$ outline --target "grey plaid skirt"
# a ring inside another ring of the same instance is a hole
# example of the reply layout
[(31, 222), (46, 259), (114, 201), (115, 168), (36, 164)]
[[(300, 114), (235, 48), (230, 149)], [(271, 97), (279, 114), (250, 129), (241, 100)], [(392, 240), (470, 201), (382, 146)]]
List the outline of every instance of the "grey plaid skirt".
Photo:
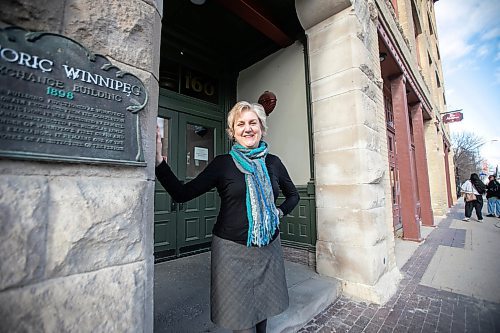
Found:
[(289, 302), (281, 243), (279, 237), (266, 247), (250, 247), (220, 238), (214, 235), (212, 240), (211, 269), (211, 321), (222, 327), (234, 330), (239, 330), (251, 328), (261, 321), (282, 312), (287, 309)]

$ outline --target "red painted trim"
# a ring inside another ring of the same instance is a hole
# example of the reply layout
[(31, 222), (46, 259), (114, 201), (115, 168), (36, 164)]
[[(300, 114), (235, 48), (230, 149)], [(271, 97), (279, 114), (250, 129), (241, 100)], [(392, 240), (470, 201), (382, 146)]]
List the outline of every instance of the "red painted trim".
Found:
[(413, 74), (409, 69), (409, 66), (402, 60), (404, 59), (399, 50), (395, 46), (396, 44), (391, 36), (387, 32), (386, 28), (380, 20), (379, 20), (377, 25), (377, 29), (382, 40), (398, 65), (402, 73), (405, 77), (407, 81), (413, 89), (419, 100), (422, 104), (424, 110), (429, 118), (433, 119), (434, 117), (431, 112), (432, 108), (430, 104), (422, 90), (420, 86), (416, 84), (416, 80)]
[(394, 113), (394, 117), (396, 136), (396, 147), (399, 175), (401, 200), (400, 205), (401, 209), (400, 213), (403, 226), (403, 238), (408, 239), (417, 240), (421, 239), (420, 228), (420, 220), (417, 210), (417, 201), (416, 192), (417, 188), (416, 179), (416, 173), (413, 154), (412, 154), (410, 126), (406, 93), (405, 77), (401, 75), (391, 81), (391, 86), (392, 102)]
[(258, 6), (250, 0), (213, 0), (241, 18), (246, 22), (272, 40), (281, 47), (286, 47), (292, 44), (293, 40), (290, 38), (265, 15), (262, 8), (258, 8)]

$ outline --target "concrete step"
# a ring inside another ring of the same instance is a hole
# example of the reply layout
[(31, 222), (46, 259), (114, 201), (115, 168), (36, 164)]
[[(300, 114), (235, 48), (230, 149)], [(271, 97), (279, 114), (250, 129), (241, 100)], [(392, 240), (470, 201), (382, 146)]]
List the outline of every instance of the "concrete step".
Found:
[(321, 312), (339, 296), (340, 290), (340, 284), (337, 280), (320, 277), (317, 273), (302, 265), (285, 261), (287, 283), (289, 292), (290, 306), (286, 311), (279, 315), (269, 319), (267, 332), (272, 333), (282, 333), (295, 332), (302, 327), (317, 314)]

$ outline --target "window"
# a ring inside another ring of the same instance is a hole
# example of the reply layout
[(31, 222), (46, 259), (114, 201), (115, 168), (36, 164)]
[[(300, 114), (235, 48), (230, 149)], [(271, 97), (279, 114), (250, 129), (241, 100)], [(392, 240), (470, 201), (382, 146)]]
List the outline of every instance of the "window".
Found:
[(430, 18), (429, 13), (427, 17), (428, 19), (429, 31), (432, 36), (434, 33), (432, 22)]
[(384, 89), (384, 105), (385, 109), (386, 123), (387, 127), (394, 129), (394, 116), (392, 102), (392, 98), (390, 94), (391, 94), (389, 90)]

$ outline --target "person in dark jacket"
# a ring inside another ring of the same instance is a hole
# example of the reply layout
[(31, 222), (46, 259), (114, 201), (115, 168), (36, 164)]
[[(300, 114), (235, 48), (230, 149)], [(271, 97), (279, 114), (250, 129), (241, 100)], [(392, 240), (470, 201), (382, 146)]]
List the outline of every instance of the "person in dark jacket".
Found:
[(500, 183), (496, 179), (495, 175), (491, 175), (488, 177), (489, 181), (487, 187), (486, 197), (488, 201), (488, 212), (487, 217), (500, 217)]
[[(212, 232), (211, 261), (211, 320), (218, 325), (239, 332), (266, 332), (267, 319), (284, 311), (289, 303), (279, 231), (279, 219), (291, 212), (299, 200), (298, 192), (281, 160), (276, 156), (269, 153), (268, 144), (261, 139), (266, 133), (266, 114), (261, 104), (252, 104), (243, 101), (237, 103), (228, 114), (228, 135), (235, 141), (229, 153), (215, 157), (198, 176), (186, 184), (182, 184), (173, 173), (162, 155), (161, 132), (157, 129), (156, 177), (176, 202), (186, 202), (216, 187), (221, 199), (220, 210)], [(275, 203), (281, 189), (285, 199), (278, 207)]]
[[(465, 205), (465, 216), (464, 221), (469, 221), (472, 214), (472, 210), (475, 209), (477, 217), (477, 222), (483, 222), (482, 210), (483, 204), (483, 195), (486, 191), (486, 187), (484, 183), (480, 180), (479, 176), (474, 172), (467, 181), (462, 184), (461, 189), (464, 194), (473, 193), (475, 198), (475, 200), (466, 200)], [(466, 198), (466, 195), (463, 196)]]

